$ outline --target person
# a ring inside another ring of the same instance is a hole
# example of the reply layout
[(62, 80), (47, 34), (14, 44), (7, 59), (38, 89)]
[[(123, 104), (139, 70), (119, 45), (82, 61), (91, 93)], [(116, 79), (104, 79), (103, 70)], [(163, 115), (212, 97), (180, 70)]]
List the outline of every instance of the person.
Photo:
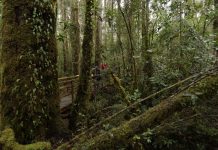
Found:
[(92, 73), (93, 85), (93, 90), (92, 99), (95, 100), (96, 100), (96, 96), (98, 91), (100, 87), (100, 82), (102, 78), (101, 76), (100, 65), (97, 65), (97, 64), (92, 68), (91, 73)]
[(105, 70), (108, 69), (108, 65), (105, 63), (104, 63), (100, 64), (100, 66), (101, 70)]
[(99, 66), (95, 65), (95, 66), (92, 70), (92, 78), (97, 81), (100, 81), (101, 79), (101, 74)]

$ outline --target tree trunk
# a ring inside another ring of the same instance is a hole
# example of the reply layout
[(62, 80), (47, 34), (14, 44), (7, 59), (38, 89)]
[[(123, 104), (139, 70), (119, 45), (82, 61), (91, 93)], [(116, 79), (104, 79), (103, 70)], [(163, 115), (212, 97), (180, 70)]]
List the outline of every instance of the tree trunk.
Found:
[(64, 0), (61, 2), (62, 6), (61, 4), (62, 9), (61, 7), (62, 17), (62, 22), (63, 26), (62, 31), (63, 29), (63, 34), (65, 35), (62, 42), (63, 58), (63, 71), (65, 76), (67, 72), (67, 37), (65, 24), (67, 20), (66, 7), (65, 9), (66, 5), (66, 0)]
[(95, 64), (96, 66), (100, 66), (101, 61), (102, 47), (102, 24), (101, 17), (102, 9), (101, 11), (102, 7), (102, 2), (101, 0), (97, 0), (97, 7), (95, 11), (95, 19), (96, 23), (95, 36)]
[[(1, 91), (2, 81), (2, 69), (3, 69), (1, 65), (0, 66), (0, 89)], [(0, 47), (0, 64), (2, 64), (2, 50)], [(2, 35), (2, 24), (0, 27), (0, 34)], [(2, 36), (0, 38), (0, 45), (2, 45)], [(0, 13), (2, 16), (2, 5), (0, 9)], [(0, 22), (2, 22), (2, 18), (0, 18)], [(1, 122), (0, 124), (0, 130), (1, 128)], [(0, 111), (1, 113), (1, 109), (0, 107)], [(1, 117), (0, 119), (1, 121)]]
[[(218, 14), (216, 13), (216, 14), (213, 26), (214, 30), (215, 38), (215, 52), (216, 62), (216, 66), (218, 66)], [(218, 0), (214, 0), (215, 10), (216, 12), (218, 10)]]
[[(128, 59), (130, 68), (129, 69), (131, 73), (131, 76), (133, 80), (133, 89), (136, 88), (137, 88), (137, 84), (136, 67), (136, 63), (134, 57), (134, 50), (133, 39), (131, 23), (132, 21), (132, 7), (131, 9), (133, 1), (129, 2), (130, 1), (125, 1), (125, 9), (130, 9), (130, 10), (127, 15), (129, 16), (127, 18), (123, 10), (122, 11), (121, 2), (120, 0), (117, 0), (118, 8), (121, 13), (122, 16), (124, 20), (125, 25), (127, 30), (128, 38), (128, 52), (127, 50), (128, 54)], [(131, 7), (128, 5), (131, 4)]]
[(70, 27), (70, 32), (71, 46), (73, 57), (72, 55), (73, 60), (72, 64), (73, 68), (73, 75), (78, 75), (79, 73), (79, 58), (81, 46), (80, 37), (80, 28), (79, 19), (79, 15), (78, 0), (73, 0), (72, 2), (71, 19), (72, 25)]
[(125, 58), (125, 54), (124, 56), (125, 50), (122, 42), (122, 38), (120, 37), (122, 37), (121, 33), (122, 27), (119, 19), (121, 19), (121, 16), (119, 15), (116, 20), (117, 28), (116, 32), (117, 38), (117, 44), (119, 45), (121, 53), (122, 59), (122, 65), (121, 65), (123, 69), (122, 70), (122, 75), (125, 76), (126, 72), (126, 67)]
[(4, 127), (8, 126), (12, 127), (18, 140), (23, 143), (29, 142), (35, 139), (40, 139), (55, 131), (54, 127), (56, 127), (56, 122), (59, 117), (59, 101), (58, 84), (57, 79), (58, 77), (56, 65), (57, 61), (57, 52), (55, 32), (56, 32), (56, 24), (55, 9), (56, 1), (51, 2), (22, 0), (15, 0), (12, 2), (7, 0), (3, 0), (3, 34), (2, 56), (3, 68), (3, 85), (1, 90), (2, 122)]
[(75, 129), (76, 125), (76, 123), (78, 123), (79, 118), (81, 115), (82, 114), (86, 115), (87, 108), (87, 104), (89, 101), (91, 94), (90, 88), (91, 88), (90, 84), (91, 76), (91, 63), (92, 57), (93, 41), (93, 37), (92, 14), (93, 4), (94, 6), (93, 0), (86, 0), (86, 9), (85, 20), (84, 37), (82, 47), (82, 53), (81, 68), (79, 79), (79, 85), (76, 97), (75, 103), (72, 108), (71, 118), (70, 121), (70, 125), (71, 129)]
[(150, 0), (142, 0), (142, 49), (141, 47), (142, 51), (144, 64), (143, 69), (144, 74), (143, 85), (142, 84), (143, 90), (142, 88), (143, 97), (144, 97), (152, 93), (152, 84), (150, 80), (150, 79), (152, 76), (153, 72), (153, 68), (151, 52), (149, 52), (149, 4)]

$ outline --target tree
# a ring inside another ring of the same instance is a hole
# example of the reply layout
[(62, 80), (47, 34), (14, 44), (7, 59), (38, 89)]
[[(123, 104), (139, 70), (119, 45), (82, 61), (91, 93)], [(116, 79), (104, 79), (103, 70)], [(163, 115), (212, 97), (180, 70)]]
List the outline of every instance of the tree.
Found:
[[(215, 9), (216, 13), (215, 11), (216, 16), (215, 14), (215, 20), (213, 25), (215, 36), (215, 51), (216, 59), (218, 59), (218, 17), (217, 13), (218, 7), (218, 0), (214, 0)], [(218, 60), (216, 60), (216, 64), (218, 67)]]
[(102, 7), (102, 1), (100, 0), (96, 0), (97, 6), (95, 9), (95, 21), (96, 25), (95, 32), (95, 65), (99, 66), (101, 62), (102, 46), (102, 23), (101, 18), (102, 20), (101, 16), (102, 10), (101, 11)]
[[(137, 83), (136, 68), (136, 63), (134, 57), (134, 49), (135, 51), (134, 47), (133, 42), (132, 25), (131, 27), (132, 19), (132, 8), (133, 10), (132, 5), (134, 2), (132, 0), (128, 1), (125, 1), (125, 10), (128, 10), (129, 8), (128, 14), (123, 13), (125, 12), (122, 9), (121, 2), (122, 1), (118, 0), (117, 1), (118, 8), (122, 16), (125, 23), (126, 28), (128, 37), (128, 43), (127, 41), (128, 47), (128, 59), (131, 75), (131, 76), (133, 80), (133, 88), (136, 88), (137, 87)], [(126, 14), (127, 15), (129, 16), (127, 18)], [(129, 6), (130, 5), (132, 6)]]
[(62, 20), (63, 28), (63, 32), (65, 36), (66, 37), (63, 37), (62, 45), (63, 57), (63, 72), (65, 76), (67, 73), (67, 60), (68, 40), (66, 32), (66, 28), (67, 24), (66, 25), (67, 17), (66, 5), (67, 7), (66, 3), (68, 2), (65, 0), (64, 0), (62, 1), (61, 2), (61, 12)]
[(79, 117), (83, 115), (86, 115), (88, 103), (91, 95), (90, 87), (91, 88), (90, 84), (91, 76), (91, 62), (92, 58), (93, 40), (93, 29), (92, 22), (93, 24), (92, 18), (92, 14), (93, 4), (94, 6), (93, 0), (86, 0), (86, 7), (85, 20), (84, 37), (82, 47), (82, 56), (79, 81), (79, 86), (78, 88), (76, 97), (75, 102), (72, 108), (72, 111), (70, 120), (70, 124), (71, 128), (76, 127), (76, 125), (79, 121)]
[(80, 30), (79, 17), (78, 0), (72, 0), (71, 5), (72, 5), (71, 12), (71, 21), (72, 23), (70, 27), (70, 31), (69, 35), (71, 40), (71, 46), (73, 57), (72, 55), (73, 61), (72, 59), (73, 63), (73, 75), (78, 75), (79, 73), (79, 56), (81, 47), (80, 40)]
[(149, 50), (149, 2), (151, 1), (147, 0), (142, 0), (142, 51), (144, 64), (143, 69), (144, 77), (143, 84), (142, 86), (144, 87), (142, 91), (144, 96), (148, 95), (152, 93), (152, 85), (150, 79), (152, 76), (153, 72), (153, 68), (151, 52)]
[(12, 2), (7, 0), (3, 0), (3, 13), (2, 22), (3, 20), (2, 55), (3, 77), (3, 83), (1, 91), (1, 103), (2, 111), (1, 113), (2, 117), (1, 119), (3, 127), (10, 126), (15, 131), (15, 135), (19, 142), (24, 143), (31, 142), (32, 140), (44, 138), (53, 132), (57, 130), (57, 121), (59, 118), (59, 97), (57, 80), (58, 76), (56, 67), (57, 59), (56, 36), (55, 38), (56, 24), (55, 9), (56, 5), (56, 1), (45, 1), (41, 0), (37, 1), (21, 0), (16, 0)]

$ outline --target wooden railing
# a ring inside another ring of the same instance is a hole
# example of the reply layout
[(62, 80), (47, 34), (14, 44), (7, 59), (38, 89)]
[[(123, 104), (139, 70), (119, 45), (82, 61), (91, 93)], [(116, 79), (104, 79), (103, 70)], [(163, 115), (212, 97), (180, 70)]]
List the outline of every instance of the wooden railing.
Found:
[(64, 77), (58, 79), (59, 86), (60, 92), (60, 97), (62, 98), (66, 96), (72, 95), (74, 92), (74, 95), (77, 89), (78, 85), (78, 83), (79, 75), (76, 76)]
[(78, 87), (79, 75), (76, 76), (66, 77), (59, 78), (58, 80), (60, 92), (60, 110), (62, 118), (65, 119), (69, 117), (69, 116), (71, 105), (72, 104), (75, 97), (76, 92)]

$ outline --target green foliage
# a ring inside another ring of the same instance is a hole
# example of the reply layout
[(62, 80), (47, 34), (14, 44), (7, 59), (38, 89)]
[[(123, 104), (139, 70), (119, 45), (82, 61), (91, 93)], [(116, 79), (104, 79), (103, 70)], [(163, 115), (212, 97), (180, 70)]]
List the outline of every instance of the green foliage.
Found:
[(146, 140), (147, 143), (151, 143), (152, 142), (152, 138), (153, 132), (152, 130), (148, 128), (147, 131), (142, 134), (142, 138), (145, 140)]
[(103, 126), (104, 130), (108, 131), (108, 130), (112, 129), (112, 124), (111, 126), (108, 122), (108, 124), (103, 124)]
[(16, 142), (15, 136), (13, 130), (9, 128), (8, 128), (3, 131), (2, 132), (0, 136), (0, 148), (3, 150), (51, 150), (51, 144), (47, 142), (39, 142), (27, 145), (22, 145)]
[(133, 102), (135, 102), (140, 99), (141, 95), (140, 91), (137, 89), (136, 89), (132, 95), (129, 94), (128, 96), (130, 101)]
[[(138, 145), (142, 145), (142, 149), (162, 149), (170, 150), (179, 149), (212, 149), (217, 146), (218, 129), (216, 124), (217, 120), (217, 107), (218, 103), (217, 98), (217, 92), (214, 93), (214, 96), (211, 97), (211, 92), (206, 90), (203, 91), (199, 90), (201, 86), (203, 86), (207, 83), (201, 83), (192, 90), (184, 92), (181, 96), (186, 100), (181, 104), (185, 108), (181, 111), (179, 111), (170, 117), (163, 121), (158, 125), (151, 129), (149, 129), (142, 133), (134, 136), (130, 143), (132, 146), (136, 146), (136, 140)], [(210, 80), (205, 80), (205, 82), (216, 82), (212, 80)], [(208, 93), (205, 96), (202, 92)]]

